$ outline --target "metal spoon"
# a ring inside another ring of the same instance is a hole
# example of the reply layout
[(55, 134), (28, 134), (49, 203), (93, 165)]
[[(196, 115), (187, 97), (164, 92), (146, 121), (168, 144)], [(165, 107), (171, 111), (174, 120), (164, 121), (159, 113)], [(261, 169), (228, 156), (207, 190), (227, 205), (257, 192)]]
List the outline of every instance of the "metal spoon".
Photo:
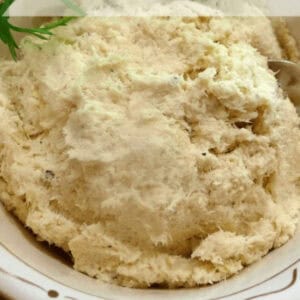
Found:
[(297, 111), (300, 117), (300, 65), (286, 60), (269, 60), (268, 64), (269, 64), (270, 69), (277, 73), (277, 78), (281, 87), (287, 94), (296, 107)]

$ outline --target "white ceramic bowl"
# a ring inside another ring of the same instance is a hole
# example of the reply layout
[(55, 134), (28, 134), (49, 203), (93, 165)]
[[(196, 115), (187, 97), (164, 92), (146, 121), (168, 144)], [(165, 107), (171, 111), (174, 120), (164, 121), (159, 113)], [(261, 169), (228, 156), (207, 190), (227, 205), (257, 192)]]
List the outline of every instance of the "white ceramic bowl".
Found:
[[(64, 299), (87, 300), (92, 299), (115, 300), (161, 300), (167, 298), (174, 300), (215, 300), (228, 299), (226, 300), (275, 299), (296, 300), (300, 299), (300, 228), (291, 241), (279, 249), (273, 251), (260, 261), (247, 268), (238, 275), (221, 283), (206, 287), (192, 289), (172, 290), (138, 290), (119, 287), (102, 283), (73, 270), (67, 260), (63, 258), (62, 253), (56, 253), (46, 245), (37, 242), (32, 234), (28, 231), (13, 217), (5, 211), (2, 205), (0, 205), (0, 299), (36, 300), (45, 299)], [(290, 18), (288, 22), (295, 37), (300, 41), (300, 18)]]

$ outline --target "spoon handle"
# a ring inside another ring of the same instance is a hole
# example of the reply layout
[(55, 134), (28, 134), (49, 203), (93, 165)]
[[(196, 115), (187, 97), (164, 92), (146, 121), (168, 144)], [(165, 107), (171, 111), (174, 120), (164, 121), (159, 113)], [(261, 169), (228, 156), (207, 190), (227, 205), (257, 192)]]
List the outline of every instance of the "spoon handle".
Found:
[(286, 92), (291, 100), (295, 105), (297, 109), (298, 114), (300, 115), (300, 65), (289, 61), (283, 60), (269, 60), (268, 64), (269, 64), (270, 69), (274, 71), (279, 82), (280, 87)]

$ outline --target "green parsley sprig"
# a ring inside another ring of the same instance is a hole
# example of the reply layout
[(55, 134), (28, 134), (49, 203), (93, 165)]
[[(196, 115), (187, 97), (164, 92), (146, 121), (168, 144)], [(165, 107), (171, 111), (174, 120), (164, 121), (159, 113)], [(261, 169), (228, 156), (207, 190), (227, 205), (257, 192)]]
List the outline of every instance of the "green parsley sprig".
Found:
[[(76, 17), (63, 17), (39, 28), (27, 28), (19, 27), (14, 25), (9, 22), (9, 16), (4, 15), (15, 0), (5, 0), (0, 3), (0, 40), (5, 44), (6, 44), (14, 60), (17, 60), (17, 50), (19, 48), (13, 35), (13, 32), (21, 32), (30, 34), (42, 39), (47, 40), (52, 34), (51, 30), (57, 27), (66, 25), (70, 21)], [(82, 16), (82, 11), (74, 4), (69, 0), (62, 0), (69, 8), (76, 9), (76, 14), (80, 13)]]

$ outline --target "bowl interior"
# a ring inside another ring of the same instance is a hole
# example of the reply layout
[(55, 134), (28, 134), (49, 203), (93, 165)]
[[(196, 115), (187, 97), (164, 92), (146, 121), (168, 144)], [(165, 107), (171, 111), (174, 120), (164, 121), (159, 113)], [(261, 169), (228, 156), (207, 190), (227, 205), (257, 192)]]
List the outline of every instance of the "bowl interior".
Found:
[(157, 289), (141, 290), (129, 289), (102, 283), (91, 278), (72, 269), (70, 262), (60, 251), (54, 251), (45, 244), (37, 242), (31, 232), (25, 229), (20, 222), (13, 217), (0, 204), (0, 243), (10, 252), (31, 267), (55, 281), (64, 285), (91, 295), (99, 296), (108, 299), (136, 300), (143, 299), (165, 299), (165, 297), (172, 297), (172, 299), (200, 299), (204, 300), (209, 299), (215, 299), (241, 291), (246, 290), (250, 287), (257, 285), (269, 279), (282, 272), (288, 267), (293, 265), (300, 261), (300, 230), (298, 229), (295, 237), (288, 243), (282, 247), (270, 253), (260, 261), (248, 267), (238, 275), (218, 284), (200, 288), (180, 290), (161, 290)]
[[(156, 289), (142, 290), (136, 290), (109, 285), (95, 280), (75, 271), (71, 268), (71, 264), (67, 257), (59, 251), (55, 253), (49, 247), (36, 241), (34, 236), (26, 229), (0, 205), (0, 243), (10, 252), (31, 267), (50, 278), (64, 285), (91, 295), (101, 296), (105, 299), (121, 299), (125, 300), (152, 299), (165, 299), (165, 297), (172, 297), (172, 299), (200, 299), (204, 300), (209, 299), (220, 299), (225, 296), (241, 291), (246, 290), (250, 287), (257, 285), (269, 279), (282, 272), (288, 267), (300, 261), (300, 230), (298, 229), (295, 237), (288, 243), (279, 249), (273, 251), (263, 259), (247, 268), (238, 275), (221, 283), (211, 286), (204, 287), (196, 289), (176, 290), (160, 290)], [(288, 18), (288, 24), (299, 43), (300, 40), (300, 18)]]

